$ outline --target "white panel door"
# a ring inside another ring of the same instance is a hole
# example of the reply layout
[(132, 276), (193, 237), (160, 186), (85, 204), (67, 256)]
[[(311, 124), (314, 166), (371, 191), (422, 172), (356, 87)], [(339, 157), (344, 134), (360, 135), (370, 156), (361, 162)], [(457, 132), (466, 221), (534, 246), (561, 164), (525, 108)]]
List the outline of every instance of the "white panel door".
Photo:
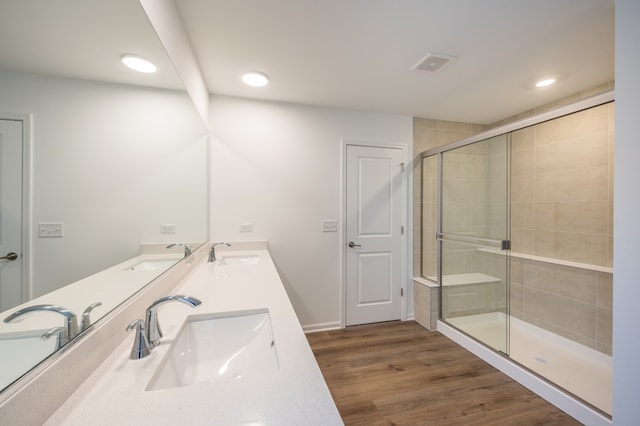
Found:
[(22, 121), (0, 120), (0, 275), (0, 311), (7, 310), (23, 302), (22, 297), (22, 203), (23, 177), (22, 168), (23, 164), (22, 153)]
[(346, 180), (346, 292), (346, 325), (352, 325), (400, 319), (401, 315), (402, 261), (403, 170), (402, 149), (347, 145)]

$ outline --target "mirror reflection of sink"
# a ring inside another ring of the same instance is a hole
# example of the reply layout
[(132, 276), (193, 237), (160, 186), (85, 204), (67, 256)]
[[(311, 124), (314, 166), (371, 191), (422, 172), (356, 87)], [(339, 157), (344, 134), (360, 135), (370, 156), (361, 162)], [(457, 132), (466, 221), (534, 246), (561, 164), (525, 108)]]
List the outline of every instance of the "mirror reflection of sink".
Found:
[(220, 259), (220, 263), (228, 265), (233, 264), (259, 264), (259, 255), (231, 255), (229, 256), (225, 256)]
[(258, 310), (198, 315), (190, 315), (185, 321), (164, 358), (152, 377), (146, 389), (153, 390), (185, 386), (206, 382), (215, 382), (259, 375), (280, 369), (274, 341), (269, 313), (267, 309)]
[(179, 259), (166, 259), (148, 259), (142, 260), (132, 266), (126, 268), (125, 270), (134, 270), (132, 271), (141, 270), (156, 271), (165, 270), (174, 265)]
[(56, 343), (56, 338), (52, 337), (47, 339), (40, 337), (47, 331), (47, 329), (18, 332), (4, 333), (0, 334), (0, 352), (2, 360), (0, 364), (0, 389), (6, 387), (55, 351)]

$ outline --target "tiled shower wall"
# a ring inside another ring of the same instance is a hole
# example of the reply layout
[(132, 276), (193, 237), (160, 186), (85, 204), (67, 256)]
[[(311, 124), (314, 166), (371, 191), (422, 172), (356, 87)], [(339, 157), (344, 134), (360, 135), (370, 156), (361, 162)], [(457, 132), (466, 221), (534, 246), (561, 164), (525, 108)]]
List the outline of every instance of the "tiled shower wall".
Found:
[[(414, 131), (413, 152), (417, 155), (414, 159), (413, 206), (413, 215), (414, 243), (413, 252), (414, 256), (413, 269), (413, 275), (419, 277), (423, 270), (435, 270), (435, 254), (425, 244), (425, 257), (422, 256), (422, 246), (421, 193), (421, 162), (420, 153), (429, 149), (444, 145), (454, 141), (466, 138), (486, 130), (486, 125), (418, 118), (414, 118), (413, 123)], [(425, 230), (425, 235), (435, 235), (435, 218), (430, 218), (424, 222), (430, 228)], [(435, 202), (435, 193), (426, 194), (425, 202), (430, 203)], [(425, 177), (434, 179), (436, 174), (432, 174)], [(428, 263), (423, 269), (423, 260)], [(436, 211), (433, 209), (425, 209), (425, 211)], [(432, 185), (425, 185), (426, 189)]]
[[(435, 271), (436, 255), (435, 246), (436, 219), (434, 214), (435, 210), (436, 194), (433, 190), (436, 177), (435, 172), (435, 163), (429, 163), (425, 171), (425, 177), (424, 196), (421, 195), (422, 185), (421, 162), (420, 153), (429, 149), (447, 144), (451, 142), (469, 137), (486, 129), (485, 125), (427, 119), (423, 118), (414, 118), (414, 153), (418, 153), (414, 160), (413, 227), (414, 231), (413, 264), (413, 277), (420, 277), (423, 272), (425, 276), (430, 275), (430, 271)], [(417, 322), (428, 328), (432, 327), (437, 317), (438, 294), (436, 287), (429, 287), (414, 283), (414, 316)], [(422, 229), (421, 203), (422, 199), (426, 204), (425, 212), (430, 212), (430, 216), (424, 218), (425, 230)]]
[(605, 353), (611, 354), (612, 303), (613, 227), (613, 182), (614, 104), (610, 103), (515, 132), (512, 136), (511, 205), (512, 252), (580, 263), (595, 266), (582, 268), (559, 265), (511, 256), (510, 297), (511, 315)]

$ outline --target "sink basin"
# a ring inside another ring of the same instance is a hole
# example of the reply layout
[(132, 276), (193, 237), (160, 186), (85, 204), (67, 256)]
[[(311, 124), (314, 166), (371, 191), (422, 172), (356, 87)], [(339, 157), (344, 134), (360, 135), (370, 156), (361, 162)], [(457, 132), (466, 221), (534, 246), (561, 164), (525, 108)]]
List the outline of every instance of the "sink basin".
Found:
[(179, 259), (144, 259), (130, 267), (128, 267), (124, 270), (142, 270), (163, 271), (174, 265)]
[(220, 263), (228, 265), (233, 264), (259, 264), (259, 255), (231, 255), (229, 256), (225, 256), (220, 259)]
[(47, 329), (18, 332), (4, 333), (0, 333), (0, 352), (2, 360), (0, 364), (0, 389), (4, 388), (23, 375), (37, 364), (55, 351), (56, 338), (42, 339), (41, 336), (47, 331)]
[(264, 374), (268, 372), (278, 370), (279, 366), (269, 313), (267, 309), (212, 314), (190, 315), (185, 321), (168, 351), (147, 386), (146, 390), (153, 390), (185, 386), (208, 382), (219, 382)]

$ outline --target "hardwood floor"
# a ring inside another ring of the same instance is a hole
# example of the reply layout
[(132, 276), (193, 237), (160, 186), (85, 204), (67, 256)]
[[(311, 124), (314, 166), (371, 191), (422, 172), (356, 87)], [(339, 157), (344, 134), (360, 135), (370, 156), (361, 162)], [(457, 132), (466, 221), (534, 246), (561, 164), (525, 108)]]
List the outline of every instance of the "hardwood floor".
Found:
[(439, 333), (428, 331), (414, 321), (403, 322), (395, 321), (324, 332), (310, 333), (307, 337), (345, 425), (580, 425), (577, 421)]

